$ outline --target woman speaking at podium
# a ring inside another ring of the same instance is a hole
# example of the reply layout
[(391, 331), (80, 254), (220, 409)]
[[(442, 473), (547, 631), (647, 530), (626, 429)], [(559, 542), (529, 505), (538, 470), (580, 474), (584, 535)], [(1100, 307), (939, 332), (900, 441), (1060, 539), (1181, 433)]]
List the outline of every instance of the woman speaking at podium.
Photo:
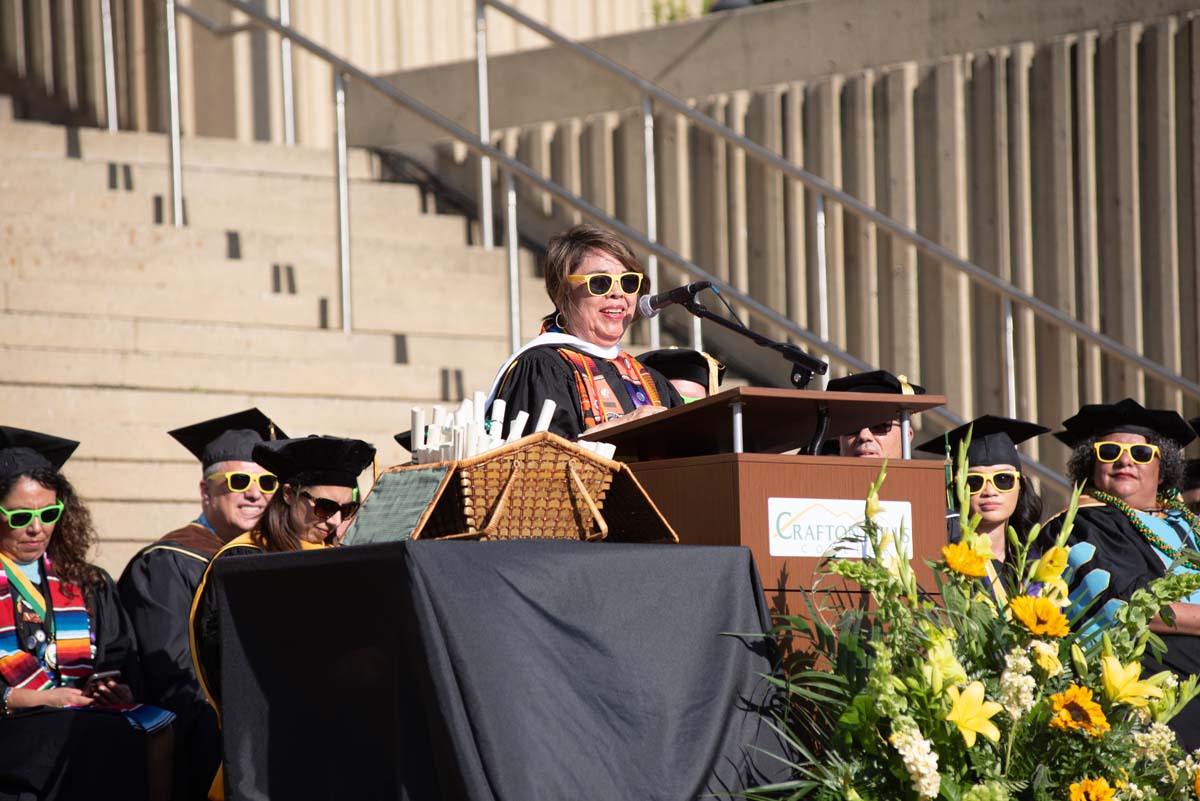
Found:
[(596, 227), (582, 223), (549, 240), (544, 284), (556, 311), (544, 319), (541, 333), (511, 357), (499, 371), (489, 396), (489, 417), (493, 416), (495, 401), (504, 401), (505, 433), (520, 412), (528, 413), (527, 433), (532, 431), (546, 399), (555, 403), (548, 431), (573, 440), (585, 431), (644, 417), (684, 403), (677, 392), (660, 373), (644, 366), (619, 345), (635, 316), (637, 299), (651, 290), (643, 270), (630, 248), (615, 235)]

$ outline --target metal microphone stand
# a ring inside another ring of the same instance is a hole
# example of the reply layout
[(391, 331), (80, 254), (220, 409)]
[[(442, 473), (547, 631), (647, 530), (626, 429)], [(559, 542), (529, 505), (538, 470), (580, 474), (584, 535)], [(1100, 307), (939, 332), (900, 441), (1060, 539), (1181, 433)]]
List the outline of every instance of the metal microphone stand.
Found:
[(799, 347), (792, 344), (776, 341), (762, 335), (739, 323), (728, 320), (712, 312), (694, 298), (679, 303), (692, 314), (710, 321), (747, 338), (759, 345), (774, 350), (792, 364), (790, 379), (796, 389), (805, 389), (815, 373), (825, 375), (828, 369), (828, 363), (812, 357)]
[[(693, 315), (712, 322), (749, 339), (758, 345), (774, 350), (791, 363), (790, 381), (796, 389), (805, 389), (815, 374), (825, 374), (828, 369), (828, 363), (812, 357), (796, 345), (773, 340), (754, 331), (739, 323), (728, 320), (712, 312), (693, 297), (679, 303)], [(823, 403), (819, 409), (812, 439), (807, 450), (811, 454), (817, 454), (827, 433), (829, 421), (829, 409)]]

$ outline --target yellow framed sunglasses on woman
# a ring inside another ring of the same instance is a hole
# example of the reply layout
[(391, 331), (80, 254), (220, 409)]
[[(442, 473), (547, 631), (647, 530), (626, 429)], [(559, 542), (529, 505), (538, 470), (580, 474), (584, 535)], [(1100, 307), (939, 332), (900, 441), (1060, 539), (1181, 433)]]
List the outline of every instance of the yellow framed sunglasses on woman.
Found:
[(615, 284), (619, 286), (622, 293), (628, 295), (638, 294), (645, 276), (641, 273), (630, 271), (619, 274), (605, 273), (595, 273), (583, 275), (572, 274), (566, 277), (568, 282), (574, 284), (586, 283), (590, 294), (594, 296), (602, 296), (610, 294)]

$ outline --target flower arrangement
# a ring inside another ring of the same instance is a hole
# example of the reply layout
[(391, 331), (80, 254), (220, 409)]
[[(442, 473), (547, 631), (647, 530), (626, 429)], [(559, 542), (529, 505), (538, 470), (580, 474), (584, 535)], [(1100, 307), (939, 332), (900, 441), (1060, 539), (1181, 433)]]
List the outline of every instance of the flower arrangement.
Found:
[[(1081, 492), (1076, 489), (1056, 543), (1040, 555), (1033, 552), (1040, 526), (1022, 540), (1009, 528), (1006, 567), (997, 575), (987, 537), (975, 533), (980, 518), (971, 519), (964, 480), (955, 488), (962, 508), (962, 540), (943, 549), (934, 569), (936, 596), (919, 589), (899, 536), (881, 530), (873, 520), (887, 467), (885, 462), (869, 492), (863, 533), (870, 545), (864, 560), (832, 559), (824, 570), (860, 585), (872, 603), (854, 605), (835, 592), (806, 593), (809, 615), (784, 618), (775, 631), (789, 656), (784, 673), (770, 679), (780, 692), (772, 723), (792, 748), (791, 780), (747, 792), (752, 799), (806, 798), (844, 801), (1008, 801), (1120, 801), (1140, 799), (1195, 799), (1200, 796), (1200, 754), (1185, 755), (1166, 723), (1199, 693), (1196, 676), (1181, 682), (1169, 671), (1143, 677), (1141, 657), (1147, 648), (1163, 648), (1147, 623), (1173, 602), (1200, 588), (1200, 573), (1171, 573), (1136, 592), (1107, 631), (1088, 629), (1085, 609), (1073, 609), (1067, 595), (1068, 564), (1066, 543)], [(965, 477), (967, 440), (960, 448), (957, 476)]]

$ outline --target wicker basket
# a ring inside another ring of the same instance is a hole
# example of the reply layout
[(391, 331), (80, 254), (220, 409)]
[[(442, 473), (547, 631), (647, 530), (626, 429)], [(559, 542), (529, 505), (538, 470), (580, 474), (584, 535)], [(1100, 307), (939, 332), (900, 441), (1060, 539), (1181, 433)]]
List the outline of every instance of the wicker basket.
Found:
[(455, 462), (389, 468), (381, 475), (376, 491), (365, 500), (359, 521), (366, 524), (383, 498), (403, 495), (406, 485), (424, 483), (423, 510), (414, 522), (398, 527), (412, 530), (395, 536), (380, 536), (376, 533), (359, 532), (364, 541), (447, 538), (489, 540), (542, 539), (631, 542), (678, 542), (678, 538), (625, 464), (605, 459), (558, 436), (542, 432), (479, 456)]

